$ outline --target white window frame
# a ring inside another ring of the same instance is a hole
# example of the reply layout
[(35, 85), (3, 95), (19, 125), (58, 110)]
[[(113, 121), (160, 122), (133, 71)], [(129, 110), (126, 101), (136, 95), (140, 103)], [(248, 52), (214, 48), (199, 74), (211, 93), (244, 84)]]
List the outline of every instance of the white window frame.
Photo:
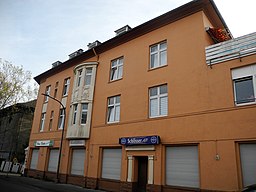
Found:
[[(157, 44), (153, 44), (155, 45), (150, 46), (150, 69), (152, 69), (167, 65), (167, 41), (163, 41)], [(165, 51), (166, 56), (165, 61), (166, 59), (166, 63), (161, 64), (161, 54), (164, 53)], [(156, 55), (156, 63), (153, 67), (152, 64), (152, 56), (155, 55)], [(163, 44), (165, 44), (165, 47), (163, 48), (161, 48), (162, 43)], [(154, 47), (156, 47), (156, 50), (154, 51), (152, 51), (153, 46)]]
[(52, 130), (52, 126), (54, 114), (54, 111), (51, 111), (51, 114), (49, 122), (49, 130), (51, 131)]
[(64, 81), (63, 94), (63, 96), (67, 96), (68, 94), (70, 83), (70, 78), (66, 78)]
[(77, 75), (77, 86), (78, 88), (81, 84), (82, 76), (83, 69), (79, 69)]
[[(46, 93), (46, 95), (50, 95), (50, 90), (51, 86), (50, 85), (46, 87), (45, 95)], [(48, 102), (49, 98), (48, 96), (45, 96), (45, 102)]]
[[(91, 84), (92, 77), (93, 69), (92, 67), (87, 67), (85, 70), (85, 79), (84, 80), (85, 86), (90, 86)], [(87, 79), (88, 77), (90, 79), (88, 84)]]
[(121, 57), (116, 59), (111, 61), (111, 68), (110, 77), (110, 81), (114, 81), (122, 78), (123, 74), (123, 67), (124, 57)]
[[(85, 125), (87, 123), (88, 111), (88, 103), (82, 103), (81, 105), (81, 122), (80, 120), (81, 125)], [(82, 117), (85, 113), (86, 115), (85, 124), (83, 121), (82, 123), (83, 118)], [(84, 104), (86, 106), (87, 104), (87, 109), (85, 109), (83, 108)]]
[(55, 84), (54, 97), (55, 99), (57, 97), (58, 87), (59, 82), (57, 81)]
[[(254, 104), (256, 103), (256, 98), (255, 100), (256, 94), (256, 64), (252, 64), (254, 65), (249, 65), (237, 68), (235, 68), (231, 70), (233, 83), (234, 98), (234, 102), (236, 106), (240, 106)], [(250, 102), (248, 97), (248, 102), (243, 102), (239, 103), (237, 102), (236, 89), (236, 81), (241, 80), (248, 78), (248, 77), (252, 77), (253, 89), (254, 97), (254, 101)]]
[(42, 113), (41, 116), (40, 128), (40, 132), (43, 132), (45, 124), (45, 119), (46, 113)]
[[(168, 114), (168, 88), (167, 84), (164, 84), (162, 85), (149, 88), (149, 117), (152, 118), (167, 116)], [(167, 107), (167, 113), (165, 114), (160, 114), (161, 112), (161, 99), (164, 99), (162, 98), (167, 98), (167, 104), (166, 109)], [(157, 100), (157, 115), (154, 115), (154, 117), (151, 113), (151, 108), (153, 107), (151, 103), (152, 100), (156, 100), (155, 99)], [(166, 86), (167, 92), (162, 94), (161, 95), (160, 90), (162, 86)], [(151, 90), (156, 88), (157, 90), (157, 94), (153, 96), (151, 96)]]
[(72, 124), (76, 124), (77, 113), (78, 111), (78, 104), (73, 104), (73, 113)]
[[(234, 90), (235, 104), (238, 106), (251, 104), (255, 104), (256, 102), (256, 80), (255, 75), (250, 75), (250, 76), (234, 79), (233, 80)], [(253, 94), (254, 92), (253, 98), (248, 98), (248, 102), (244, 101), (238, 101), (237, 99), (237, 95), (236, 82), (241, 81), (245, 81), (246, 79), (250, 79), (248, 78), (252, 78), (253, 90)]]
[[(120, 95), (116, 95), (118, 96), (109, 97), (108, 99), (108, 103), (107, 118), (107, 123), (115, 123), (120, 121)], [(110, 100), (113, 99), (113, 104), (110, 103)], [(113, 120), (110, 119), (113, 114)], [(118, 97), (119, 99), (119, 104), (117, 101)], [(119, 111), (119, 115), (117, 115), (118, 109)]]
[(58, 129), (63, 129), (64, 127), (64, 117), (65, 119), (64, 109), (62, 109), (64, 108), (60, 109), (59, 116)]

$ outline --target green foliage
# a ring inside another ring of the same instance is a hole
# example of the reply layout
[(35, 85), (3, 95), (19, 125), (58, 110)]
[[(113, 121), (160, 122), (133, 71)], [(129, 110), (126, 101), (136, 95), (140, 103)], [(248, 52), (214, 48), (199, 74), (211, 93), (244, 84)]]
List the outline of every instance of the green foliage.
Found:
[(22, 66), (16, 66), (14, 65), (10, 62), (0, 59), (0, 109), (4, 109), (3, 108), (17, 103), (18, 102), (23, 102), (33, 98), (36, 91), (36, 88), (33, 90), (30, 84), (31, 78), (31, 72), (27, 71), (24, 70)]

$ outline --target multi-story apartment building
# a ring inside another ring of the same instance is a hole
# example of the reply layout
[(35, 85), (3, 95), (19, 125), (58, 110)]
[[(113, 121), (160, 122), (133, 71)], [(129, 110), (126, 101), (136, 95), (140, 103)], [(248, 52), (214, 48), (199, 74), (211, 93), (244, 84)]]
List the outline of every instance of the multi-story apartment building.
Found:
[[(40, 85), (30, 143), (28, 175), (46, 179), (57, 179), (61, 182), (76, 184), (89, 188), (95, 188), (111, 191), (205, 191), (239, 191), (244, 187), (256, 182), (256, 121), (255, 114), (256, 74), (255, 33), (234, 40), (216, 6), (212, 0), (195, 0), (132, 29), (128, 25), (116, 31), (117, 35), (108, 41), (101, 43), (97, 41), (88, 45), (88, 51), (79, 50), (71, 55), (69, 61), (54, 63), (53, 68), (34, 78)], [(42, 96), (41, 92), (52, 96), (50, 97)]]

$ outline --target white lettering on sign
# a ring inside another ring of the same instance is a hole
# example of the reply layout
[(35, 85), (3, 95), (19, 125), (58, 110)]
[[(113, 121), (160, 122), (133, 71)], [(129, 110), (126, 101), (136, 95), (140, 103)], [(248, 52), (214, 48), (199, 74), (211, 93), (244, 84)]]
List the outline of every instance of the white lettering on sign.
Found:
[(129, 139), (129, 137), (127, 140), (128, 144), (137, 144), (144, 143), (148, 141), (148, 138), (140, 139), (142, 138), (136, 139), (138, 138), (133, 138)]
[(53, 146), (53, 141), (51, 140), (44, 140), (42, 141), (35, 141), (34, 145), (38, 147), (39, 147), (42, 146), (40, 147), (45, 146)]

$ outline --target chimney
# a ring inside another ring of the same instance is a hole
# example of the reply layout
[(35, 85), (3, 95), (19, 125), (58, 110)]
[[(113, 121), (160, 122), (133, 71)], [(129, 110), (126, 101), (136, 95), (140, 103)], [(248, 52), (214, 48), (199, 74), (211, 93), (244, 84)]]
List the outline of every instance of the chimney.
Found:
[(127, 25), (115, 31), (116, 35), (117, 36), (122, 34), (132, 29), (129, 25)]

